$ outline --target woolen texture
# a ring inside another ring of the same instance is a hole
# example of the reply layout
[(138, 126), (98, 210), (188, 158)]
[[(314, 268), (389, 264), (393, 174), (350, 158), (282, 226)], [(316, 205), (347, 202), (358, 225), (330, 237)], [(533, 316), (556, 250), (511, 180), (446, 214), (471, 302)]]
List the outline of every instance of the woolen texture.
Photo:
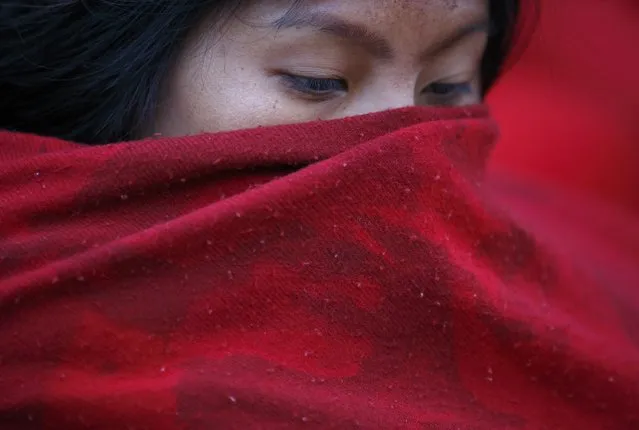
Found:
[(638, 231), (629, 220), (624, 235), (597, 234), (592, 223), (570, 224), (594, 237), (588, 246), (561, 248), (576, 236), (556, 224), (568, 215), (557, 215), (550, 200), (530, 199), (503, 183), (501, 188), (483, 183), (483, 168), (495, 137), (495, 127), (483, 107), (464, 109), (409, 108), (340, 120), (177, 138), (161, 138), (94, 148), (23, 134), (0, 133), (0, 429), (393, 429), (639, 429), (639, 282), (635, 269)]

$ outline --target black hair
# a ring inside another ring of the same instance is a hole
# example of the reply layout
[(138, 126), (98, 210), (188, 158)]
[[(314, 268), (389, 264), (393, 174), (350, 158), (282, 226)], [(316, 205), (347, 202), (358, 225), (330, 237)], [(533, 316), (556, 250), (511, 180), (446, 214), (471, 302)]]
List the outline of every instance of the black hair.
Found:
[[(245, 0), (0, 0), (0, 128), (49, 136), (90, 144), (98, 144), (132, 139), (139, 136), (143, 127), (154, 114), (161, 86), (189, 31), (205, 16), (219, 21), (231, 16)], [(519, 0), (490, 0), (492, 31), (482, 65), (483, 87), (486, 91), (497, 78), (510, 49), (515, 25), (519, 12)]]

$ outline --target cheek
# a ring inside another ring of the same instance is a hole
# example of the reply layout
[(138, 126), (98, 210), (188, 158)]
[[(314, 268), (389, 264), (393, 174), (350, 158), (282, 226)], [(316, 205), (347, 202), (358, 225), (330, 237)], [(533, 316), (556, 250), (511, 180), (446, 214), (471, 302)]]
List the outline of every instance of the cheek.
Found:
[(214, 132), (309, 121), (321, 116), (318, 106), (293, 100), (277, 82), (276, 78), (267, 76), (264, 69), (241, 58), (212, 56), (225, 60), (213, 62), (209, 61), (193, 61), (182, 64), (163, 110), (165, 114), (160, 116), (158, 123), (158, 131), (165, 135), (183, 135), (204, 132)]
[(203, 123), (207, 121), (215, 127), (205, 131), (222, 131), (303, 122), (317, 119), (320, 115), (312, 105), (294, 101), (268, 78), (252, 78), (248, 73), (245, 80), (239, 76), (226, 86), (215, 93), (207, 94), (206, 100), (201, 104), (205, 107), (198, 112), (198, 122)]
[(278, 84), (275, 78), (266, 76), (262, 69), (249, 65), (233, 66), (227, 57), (226, 68), (214, 66), (206, 67), (195, 73), (184, 74), (167, 99), (166, 113), (157, 124), (160, 129), (165, 124), (165, 130), (156, 130), (166, 135), (182, 135), (206, 132), (216, 132), (308, 121), (318, 118), (321, 114), (316, 106), (294, 101)]

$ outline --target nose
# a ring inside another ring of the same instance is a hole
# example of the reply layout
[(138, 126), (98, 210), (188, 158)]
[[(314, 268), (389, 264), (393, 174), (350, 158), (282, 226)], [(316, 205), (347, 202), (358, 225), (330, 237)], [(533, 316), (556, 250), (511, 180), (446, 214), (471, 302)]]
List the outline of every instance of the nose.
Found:
[(349, 116), (353, 116), (411, 106), (415, 106), (417, 98), (416, 95), (415, 84), (408, 82), (409, 83), (397, 84), (383, 83), (385, 84), (363, 88), (357, 93), (348, 99), (336, 116), (338, 118)]

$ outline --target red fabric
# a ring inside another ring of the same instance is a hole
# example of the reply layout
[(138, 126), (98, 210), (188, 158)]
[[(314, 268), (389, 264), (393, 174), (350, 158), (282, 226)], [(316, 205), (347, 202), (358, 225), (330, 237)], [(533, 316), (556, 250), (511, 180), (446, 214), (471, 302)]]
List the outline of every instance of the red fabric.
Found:
[[(639, 239), (636, 222), (599, 214), (596, 226), (555, 207), (549, 193), (525, 197), (531, 190), (510, 180), (484, 184), (482, 172), (496, 129), (483, 107), (456, 110), (411, 108), (340, 120), (171, 139), (159, 139), (90, 148), (28, 135), (0, 133), (0, 429), (243, 429), (256, 428), (619, 429), (639, 427), (639, 296), (636, 252)], [(589, 235), (565, 232), (565, 242), (551, 239), (580, 224)]]
[(639, 57), (636, 53), (639, 36), (639, 1), (633, 0), (527, 0), (530, 17), (530, 6), (536, 3), (538, 12), (534, 32), (528, 31), (525, 38), (526, 48), (520, 47), (512, 66), (491, 93), (488, 100), (503, 135), (491, 158), (490, 169), (499, 172), (512, 172), (538, 180), (591, 194), (639, 214), (639, 122), (636, 117), (639, 110)]

